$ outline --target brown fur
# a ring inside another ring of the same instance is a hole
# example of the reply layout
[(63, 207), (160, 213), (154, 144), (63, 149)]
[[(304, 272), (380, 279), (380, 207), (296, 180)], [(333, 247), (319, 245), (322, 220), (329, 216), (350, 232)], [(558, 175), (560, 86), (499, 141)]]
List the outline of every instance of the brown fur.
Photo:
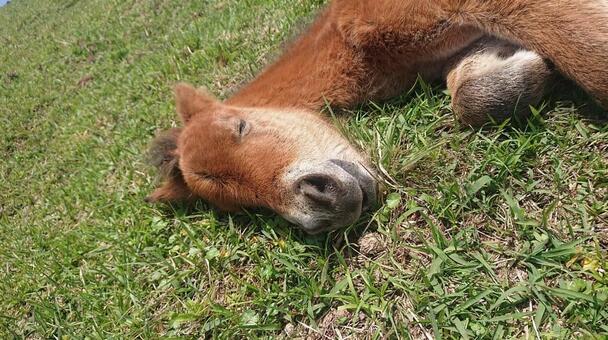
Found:
[(424, 74), (428, 73), (427, 61), (441, 62), (438, 58), (456, 49), (461, 49), (469, 37), (477, 37), (480, 33), (495, 35), (536, 52), (553, 62), (558, 70), (574, 80), (606, 106), (608, 105), (608, 72), (603, 62), (608, 54), (608, 2), (604, 0), (523, 0), (500, 1), (482, 0), (405, 1), (401, 0), (352, 1), (343, 0), (334, 3), (334, 8), (338, 7), (342, 15), (337, 22), (348, 42), (368, 55), (380, 53), (394, 55), (399, 58), (407, 58), (410, 65), (423, 65), (414, 71)]
[[(250, 119), (247, 113), (220, 103), (201, 90), (197, 90), (185, 84), (181, 84), (176, 87), (176, 107), (186, 128), (172, 130), (157, 137), (152, 148), (152, 163), (161, 169), (165, 182), (163, 186), (147, 198), (151, 201), (186, 201), (195, 198), (202, 198), (225, 210), (235, 210), (241, 207), (254, 206), (269, 206), (269, 202), (281, 201), (281, 193), (275, 189), (273, 182), (292, 157), (289, 153), (276, 153), (273, 148), (282, 144), (271, 135), (252, 136), (245, 145), (241, 145), (239, 130), (240, 119)], [(250, 165), (241, 160), (244, 153), (256, 161)], [(182, 149), (193, 151), (183, 156)], [(277, 208), (279, 204), (274, 204), (272, 208)]]
[[(265, 206), (280, 212), (291, 204), (286, 195), (291, 189), (278, 180), (290, 165), (301, 160), (319, 158), (312, 147), (296, 152), (301, 145), (341, 142), (331, 132), (331, 125), (316, 121), (285, 129), (276, 118), (267, 119), (262, 111), (251, 111), (251, 107), (284, 111), (284, 119), (288, 121), (298, 115), (306, 115), (304, 122), (318, 120), (310, 113), (320, 110), (327, 102), (336, 107), (349, 107), (370, 99), (385, 99), (411, 87), (419, 74), (430, 82), (448, 74), (448, 84), (454, 93), (454, 111), (465, 124), (478, 125), (486, 121), (486, 113), (502, 119), (505, 113), (519, 110), (513, 100), (521, 100), (527, 105), (536, 102), (551, 72), (545, 63), (525, 64), (515, 70), (520, 85), (507, 81), (511, 74), (502, 69), (475, 77), (455, 77), (458, 72), (471, 73), (484, 65), (466, 59), (482, 51), (474, 44), (485, 36), (494, 35), (510, 43), (536, 52), (553, 63), (558, 71), (575, 81), (604, 105), (608, 107), (608, 70), (604, 64), (608, 53), (608, 8), (606, 0), (335, 0), (319, 16), (312, 26), (286, 51), (282, 57), (223, 104), (185, 85), (177, 86), (177, 107), (185, 126), (179, 135), (174, 134), (176, 149), (162, 154), (173, 155), (177, 161), (169, 161), (180, 168), (165, 173), (168, 181), (150, 197), (153, 201), (200, 197), (226, 209), (235, 209), (246, 206)], [(235, 134), (239, 118), (264, 126), (263, 133), (241, 139)], [(327, 130), (330, 137), (318, 140), (318, 129)]]

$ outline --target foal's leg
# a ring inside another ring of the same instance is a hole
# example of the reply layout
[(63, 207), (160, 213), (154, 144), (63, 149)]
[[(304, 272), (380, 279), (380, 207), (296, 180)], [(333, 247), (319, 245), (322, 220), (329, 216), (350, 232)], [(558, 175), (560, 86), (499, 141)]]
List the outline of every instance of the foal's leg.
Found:
[(479, 127), (490, 121), (500, 122), (512, 117), (516, 119), (526, 117), (530, 112), (529, 106), (539, 104), (552, 76), (551, 66), (537, 53), (523, 49), (507, 42), (488, 37), (475, 44), (468, 50), (453, 59), (446, 69), (447, 81), (448, 88), (452, 95), (452, 108), (457, 119), (463, 124), (475, 127)]
[(336, 24), (347, 41), (353, 46), (369, 51), (370, 56), (382, 49), (407, 54), (407, 58), (412, 60), (412, 54), (416, 53), (422, 57), (446, 55), (456, 38), (446, 39), (446, 34), (466, 27), (472, 27), (494, 36), (507, 40), (536, 52), (551, 61), (559, 72), (578, 83), (581, 87), (598, 99), (604, 107), (608, 109), (608, 68), (605, 61), (608, 56), (608, 0), (425, 0), (336, 0), (341, 12)]

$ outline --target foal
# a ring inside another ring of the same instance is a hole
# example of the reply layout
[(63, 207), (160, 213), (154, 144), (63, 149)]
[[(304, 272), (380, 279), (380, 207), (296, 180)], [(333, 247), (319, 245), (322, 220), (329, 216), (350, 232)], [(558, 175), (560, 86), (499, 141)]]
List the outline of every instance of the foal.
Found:
[(525, 114), (527, 107), (540, 99), (555, 70), (572, 79), (602, 104), (608, 107), (608, 72), (603, 64), (608, 54), (608, 2), (601, 0), (335, 0), (319, 16), (306, 33), (297, 39), (278, 61), (268, 67), (253, 81), (223, 103), (184, 83), (176, 86), (176, 105), (184, 127), (159, 136), (153, 148), (164, 177), (164, 184), (147, 198), (152, 202), (203, 199), (225, 210), (237, 210), (246, 207), (267, 207), (311, 234), (342, 227), (356, 221), (362, 212), (376, 201), (377, 184), (367, 160), (317, 113), (327, 102), (334, 107), (349, 107), (368, 100), (382, 100), (395, 95), (412, 86), (418, 76), (428, 81), (444, 78), (451, 93), (453, 111), (464, 125), (481, 126), (490, 119), (501, 120), (513, 115)]

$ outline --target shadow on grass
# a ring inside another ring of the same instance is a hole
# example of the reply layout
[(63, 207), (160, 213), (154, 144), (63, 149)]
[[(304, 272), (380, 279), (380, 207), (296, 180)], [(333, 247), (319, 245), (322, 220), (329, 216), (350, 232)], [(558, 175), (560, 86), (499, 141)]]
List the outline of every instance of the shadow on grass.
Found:
[(591, 123), (599, 125), (608, 125), (608, 112), (601, 107), (598, 103), (583, 90), (572, 81), (563, 77), (557, 77), (552, 87), (545, 96), (543, 102), (538, 108), (534, 108), (530, 115), (525, 115), (521, 117), (516, 116), (510, 121), (505, 124), (496, 124), (498, 123), (487, 124), (482, 130), (487, 129), (490, 131), (501, 125), (506, 129), (517, 129), (521, 131), (525, 131), (530, 129), (538, 131), (538, 128), (544, 128), (544, 119), (551, 117), (552, 111), (565, 109), (572, 112), (572, 114)]
[(287, 221), (269, 209), (249, 209), (234, 213), (226, 213), (203, 201), (199, 200), (193, 203), (182, 203), (160, 204), (155, 207), (164, 219), (179, 218), (187, 218), (191, 223), (208, 218), (197, 214), (201, 212), (212, 212), (218, 223), (225, 225), (233, 225), (243, 231), (251, 231), (255, 234), (263, 234), (270, 230), (279, 237), (286, 239), (291, 239), (309, 247), (311, 251), (323, 256), (329, 256), (337, 250), (345, 258), (352, 257), (352, 246), (356, 244), (360, 237), (368, 231), (375, 230), (376, 226), (372, 218), (375, 211), (365, 212), (358, 221), (349, 226), (335, 230), (314, 235), (308, 234), (297, 226)]

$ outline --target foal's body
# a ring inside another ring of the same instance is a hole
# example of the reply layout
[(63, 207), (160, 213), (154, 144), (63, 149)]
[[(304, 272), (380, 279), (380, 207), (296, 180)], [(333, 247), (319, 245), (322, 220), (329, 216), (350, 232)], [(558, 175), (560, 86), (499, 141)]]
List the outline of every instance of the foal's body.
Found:
[(604, 105), (608, 107), (608, 71), (604, 65), (608, 52), (608, 4), (605, 0), (336, 0), (323, 11), (307, 32), (298, 39), (279, 60), (265, 70), (252, 82), (222, 104), (183, 84), (177, 90), (177, 103), (185, 128), (172, 134), (175, 148), (165, 150), (170, 170), (164, 185), (150, 196), (153, 201), (203, 198), (226, 209), (256, 206), (268, 207), (312, 233), (343, 226), (356, 220), (363, 209), (375, 199), (375, 182), (367, 169), (366, 161), (329, 125), (314, 115), (327, 103), (336, 107), (348, 107), (365, 101), (387, 99), (412, 86), (419, 75), (429, 82), (444, 77), (453, 96), (453, 108), (458, 118), (466, 124), (480, 125), (487, 121), (488, 114), (500, 120), (540, 99), (554, 66), (559, 72), (572, 79)]
[[(566, 75), (574, 79), (603, 103), (607, 104), (608, 81), (603, 63), (608, 54), (608, 28), (605, 1), (407, 1), (401, 0), (345, 1), (334, 2), (276, 63), (267, 68), (262, 74), (226, 102), (233, 105), (275, 107), (297, 107), (317, 111), (328, 102), (335, 107), (349, 107), (365, 101), (387, 99), (411, 87), (419, 75), (426, 81), (447, 80), (448, 88), (454, 97), (456, 115), (466, 124), (481, 125), (488, 120), (488, 113), (501, 118), (514, 111), (516, 103), (519, 108), (525, 108), (539, 99), (551, 74), (552, 62)], [(457, 102), (474, 100), (467, 109)]]

